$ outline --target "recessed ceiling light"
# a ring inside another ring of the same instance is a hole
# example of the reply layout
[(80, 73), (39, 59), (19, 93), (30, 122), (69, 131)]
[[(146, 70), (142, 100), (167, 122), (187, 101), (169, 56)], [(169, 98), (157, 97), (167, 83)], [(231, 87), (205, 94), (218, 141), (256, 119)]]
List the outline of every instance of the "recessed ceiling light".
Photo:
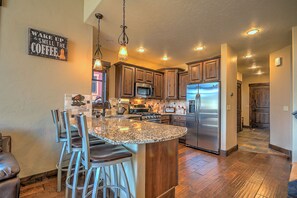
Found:
[(261, 75), (265, 73), (260, 70), (255, 74), (260, 75)]
[(252, 58), (254, 56), (252, 54), (248, 54), (243, 57), (247, 59), (249, 58)]
[(260, 30), (256, 28), (254, 28), (248, 31), (247, 32), (248, 35), (253, 35), (257, 34)]
[(137, 52), (142, 53), (144, 53), (145, 49), (143, 47), (139, 47), (137, 50)]
[(169, 58), (166, 56), (168, 55), (164, 55), (162, 58), (163, 61), (167, 61)]
[(204, 50), (204, 46), (197, 46), (199, 47), (195, 47), (194, 50), (195, 51), (200, 51)]
[(254, 69), (261, 68), (261, 66), (259, 66), (254, 63), (251, 67), (248, 67), (248, 69)]

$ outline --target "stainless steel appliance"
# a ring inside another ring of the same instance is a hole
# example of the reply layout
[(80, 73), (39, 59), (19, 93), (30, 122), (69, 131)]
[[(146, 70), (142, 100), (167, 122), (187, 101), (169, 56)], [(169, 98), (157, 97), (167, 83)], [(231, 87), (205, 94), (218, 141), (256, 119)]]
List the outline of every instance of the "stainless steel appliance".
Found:
[(186, 125), (188, 129), (188, 132), (186, 136), (186, 145), (214, 153), (219, 154), (220, 148), (220, 82), (212, 82), (214, 83), (191, 84), (187, 85), (187, 92), (186, 96), (187, 102), (187, 106)]
[(145, 107), (145, 105), (141, 104), (137, 104), (139, 105), (134, 105), (130, 107), (129, 112), (130, 114), (134, 114), (141, 115), (141, 119), (139, 120), (145, 121), (157, 123), (161, 123), (161, 114), (156, 113), (152, 112), (149, 112), (150, 109)]
[(144, 83), (136, 83), (135, 86), (135, 97), (142, 98), (149, 98), (153, 96), (153, 89), (152, 85)]

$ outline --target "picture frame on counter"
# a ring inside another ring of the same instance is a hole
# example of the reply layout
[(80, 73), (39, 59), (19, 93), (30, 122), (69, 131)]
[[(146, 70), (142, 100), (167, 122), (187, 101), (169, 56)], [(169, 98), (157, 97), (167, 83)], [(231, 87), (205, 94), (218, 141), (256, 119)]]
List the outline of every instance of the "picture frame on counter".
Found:
[(49, 58), (57, 60), (66, 61), (68, 60), (68, 43), (67, 38), (57, 35), (38, 30), (32, 28), (28, 28), (28, 35), (29, 39), (28, 44), (28, 54), (30, 55), (42, 57)]

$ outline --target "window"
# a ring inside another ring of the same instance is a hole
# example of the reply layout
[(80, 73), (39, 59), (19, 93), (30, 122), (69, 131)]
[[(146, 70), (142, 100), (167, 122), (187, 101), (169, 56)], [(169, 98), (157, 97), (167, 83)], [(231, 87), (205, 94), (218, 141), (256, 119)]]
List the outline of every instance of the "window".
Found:
[[(105, 100), (106, 98), (106, 88), (105, 90), (106, 84), (106, 73), (101, 71), (93, 70), (92, 79), (92, 96), (93, 100), (100, 102), (102, 101), (102, 94)], [(102, 92), (104, 91), (105, 93)]]

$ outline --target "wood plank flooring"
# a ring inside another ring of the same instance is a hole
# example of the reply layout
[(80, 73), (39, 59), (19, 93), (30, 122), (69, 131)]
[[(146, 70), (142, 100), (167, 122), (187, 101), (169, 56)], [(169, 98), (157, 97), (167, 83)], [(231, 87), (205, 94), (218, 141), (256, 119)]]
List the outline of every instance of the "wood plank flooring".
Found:
[[(179, 184), (176, 189), (176, 198), (197, 198), (218, 197), (222, 198), (233, 197), (255, 197), (259, 198), (272, 197), (287, 197), (287, 187), (290, 171), (290, 162), (283, 156), (249, 152), (240, 150), (227, 157), (223, 157), (186, 147), (180, 144), (179, 147)], [(56, 178), (50, 178), (41, 182), (29, 185), (21, 188), (21, 198), (50, 197), (61, 198), (65, 196), (64, 191), (60, 193), (56, 193)]]

